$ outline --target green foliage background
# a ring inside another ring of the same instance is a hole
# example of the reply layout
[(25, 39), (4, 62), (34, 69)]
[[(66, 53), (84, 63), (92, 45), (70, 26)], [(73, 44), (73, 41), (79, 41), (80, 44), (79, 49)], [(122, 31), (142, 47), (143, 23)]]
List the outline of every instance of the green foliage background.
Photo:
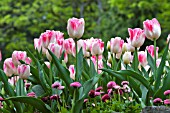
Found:
[[(109, 41), (111, 37), (119, 36), (125, 39), (125, 38), (129, 36), (127, 29), (130, 28), (134, 28), (138, 27), (143, 28), (143, 21), (147, 19), (157, 18), (161, 25), (162, 31), (161, 36), (158, 41), (158, 45), (162, 50), (166, 41), (167, 36), (170, 31), (170, 9), (169, 11), (170, 4), (170, 0), (2, 0), (0, 3), (0, 48), (2, 51), (4, 59), (11, 56), (12, 51), (17, 50), (24, 50), (26, 46), (31, 49), (33, 49), (33, 39), (39, 37), (42, 32), (45, 32), (45, 30), (58, 30), (65, 33), (65, 38), (68, 38), (66, 27), (68, 19), (72, 17), (83, 17), (86, 23), (85, 28), (85, 33), (83, 38), (87, 38), (94, 37), (101, 38), (105, 41)], [(145, 49), (145, 45), (152, 44), (152, 42), (146, 39), (146, 42), (142, 49)]]

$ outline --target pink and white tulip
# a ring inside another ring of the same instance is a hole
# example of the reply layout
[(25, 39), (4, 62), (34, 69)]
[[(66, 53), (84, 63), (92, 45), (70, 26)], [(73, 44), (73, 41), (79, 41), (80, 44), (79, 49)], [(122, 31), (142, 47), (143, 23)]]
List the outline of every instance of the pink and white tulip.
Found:
[(123, 55), (123, 59), (122, 57), (124, 64), (130, 64), (131, 60), (132, 62), (132, 57), (131, 52), (125, 52)]
[(139, 52), (138, 53), (138, 59), (141, 65), (144, 67), (148, 64), (147, 59), (147, 53), (145, 51), (141, 51)]
[(23, 64), (19, 66), (18, 66), (17, 70), (18, 74), (21, 79), (27, 79), (30, 75), (30, 66), (28, 65)]
[(123, 46), (124, 40), (123, 40), (119, 37), (114, 37), (116, 38), (112, 38), (110, 41), (110, 49), (111, 53), (116, 53), (114, 54), (121, 53), (122, 52), (122, 48)]
[(76, 74), (75, 70), (74, 65), (70, 65), (69, 67), (70, 75), (70, 79), (71, 77), (74, 81), (75, 79), (75, 72)]
[(73, 17), (74, 18), (69, 19), (67, 25), (67, 29), (68, 35), (72, 38), (81, 38), (84, 32), (84, 30), (85, 22), (83, 18), (78, 19)]
[(154, 40), (156, 40), (160, 37), (161, 33), (161, 29), (160, 24), (156, 18), (151, 19), (153, 20), (148, 20), (147, 18), (147, 20), (143, 22), (144, 31), (147, 38), (153, 41)]
[(140, 29), (141, 28), (136, 28), (134, 29), (128, 28), (128, 30), (130, 37), (131, 44), (132, 46), (137, 48), (142, 46), (144, 44), (145, 38), (144, 30)]
[(3, 69), (5, 73), (8, 77), (12, 76), (14, 73), (16, 76), (17, 72), (17, 69), (13, 62), (12, 63), (12, 58), (8, 58), (4, 61), (3, 68)]
[(66, 53), (68, 54), (72, 54), (74, 57), (76, 53), (75, 44), (74, 40), (71, 38), (67, 38), (69, 39), (65, 39), (63, 45), (63, 47)]
[(84, 57), (89, 57), (90, 55), (90, 54), (87, 50), (87, 41), (85, 40), (80, 39), (80, 41), (79, 39), (77, 43), (78, 49), (79, 52), (80, 48), (82, 48)]
[[(146, 50), (148, 50), (149, 54), (154, 58), (154, 46), (152, 45), (149, 46), (148, 47), (147, 45)], [(158, 58), (158, 52), (159, 48), (157, 46), (156, 48), (156, 58)]]
[(132, 52), (136, 51), (135, 50), (135, 46), (134, 48), (131, 44), (130, 38), (126, 38), (127, 42), (127, 51)]
[(102, 54), (104, 50), (104, 42), (100, 39), (95, 39), (94, 42), (92, 42), (91, 54), (97, 56), (98, 55), (102, 55)]
[[(50, 43), (48, 47), (49, 50), (58, 58), (60, 58), (61, 55), (63, 50), (62, 46), (54, 43)], [(47, 50), (46, 55), (48, 60), (51, 61), (52, 59), (52, 58), (48, 51)]]
[(21, 64), (19, 60), (25, 61), (27, 57), (27, 53), (24, 51), (14, 51), (12, 54), (12, 61), (16, 66)]
[(50, 62), (46, 61), (44, 62), (49, 69), (50, 69)]

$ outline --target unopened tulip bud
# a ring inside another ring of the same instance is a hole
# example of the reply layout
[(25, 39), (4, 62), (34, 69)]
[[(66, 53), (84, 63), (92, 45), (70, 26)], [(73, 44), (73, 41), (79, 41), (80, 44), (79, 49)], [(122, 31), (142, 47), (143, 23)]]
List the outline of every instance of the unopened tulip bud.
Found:
[(27, 79), (30, 75), (30, 66), (29, 65), (21, 64), (23, 65), (19, 65), (17, 69), (18, 74), (20, 78), (25, 79)]
[(130, 63), (132, 59), (131, 52), (125, 52), (123, 55), (123, 60), (124, 64), (130, 64)]
[(107, 44), (107, 50), (110, 51), (110, 41), (108, 41)]
[[(151, 46), (147, 46), (146, 49), (150, 55), (154, 58), (154, 45), (149, 45)], [(157, 46), (156, 48), (156, 58), (158, 58), (158, 52), (159, 48)]]
[(74, 18), (69, 19), (67, 25), (67, 29), (68, 35), (72, 38), (81, 38), (84, 32), (84, 30), (85, 22), (83, 18), (79, 19), (72, 17)]
[(151, 19), (153, 20), (147, 20), (143, 22), (144, 31), (147, 38), (153, 41), (155, 38), (156, 40), (160, 37), (161, 33), (161, 28), (159, 23), (157, 19), (155, 18)]

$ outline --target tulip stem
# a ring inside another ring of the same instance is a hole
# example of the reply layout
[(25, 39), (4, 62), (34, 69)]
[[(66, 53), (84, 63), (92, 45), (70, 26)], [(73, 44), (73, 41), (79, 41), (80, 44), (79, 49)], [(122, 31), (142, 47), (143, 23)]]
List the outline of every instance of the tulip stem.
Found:
[(96, 55), (97, 61), (97, 74), (98, 72), (98, 55)]
[[(156, 81), (157, 78), (157, 72), (156, 59), (156, 39), (154, 39), (154, 67), (155, 65), (154, 73), (154, 77)], [(154, 88), (157, 89), (157, 86)]]
[(76, 78), (75, 76), (76, 80), (79, 79), (78, 76), (78, 56), (77, 43), (77, 39), (75, 39), (76, 52)]

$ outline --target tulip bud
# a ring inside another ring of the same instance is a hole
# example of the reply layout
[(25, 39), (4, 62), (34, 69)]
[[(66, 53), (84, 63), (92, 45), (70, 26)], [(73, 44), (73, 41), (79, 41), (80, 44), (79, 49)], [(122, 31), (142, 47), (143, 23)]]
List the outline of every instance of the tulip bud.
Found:
[(96, 56), (97, 55), (102, 55), (102, 54), (104, 50), (104, 41), (103, 43), (101, 39), (95, 39), (94, 42), (92, 42), (91, 54)]
[(21, 79), (27, 79), (30, 75), (30, 66), (28, 65), (23, 64), (19, 66), (18, 66), (17, 70), (18, 74)]
[(128, 52), (127, 43), (124, 43), (122, 49), (122, 53), (125, 53), (127, 50)]
[(140, 29), (141, 28), (136, 28), (134, 29), (128, 28), (128, 30), (130, 37), (131, 44), (132, 46), (137, 48), (142, 46), (145, 40), (145, 37), (144, 30)]
[(38, 52), (40, 52), (42, 48), (42, 41), (40, 39), (36, 38), (34, 40), (34, 48), (38, 50)]
[(12, 63), (12, 58), (8, 58), (4, 61), (3, 68), (3, 69), (5, 73), (8, 77), (12, 76), (12, 74), (17, 74), (17, 69), (13, 62)]
[(147, 20), (143, 22), (144, 32), (147, 38), (153, 41), (155, 38), (156, 40), (160, 37), (161, 33), (161, 28), (159, 23), (157, 19), (155, 18), (151, 19), (153, 20)]
[(141, 65), (144, 67), (148, 64), (147, 60), (147, 56), (146, 52), (142, 51), (138, 52), (138, 59)]
[(125, 52), (123, 55), (123, 60), (124, 64), (130, 64), (130, 63), (132, 59), (131, 52)]
[(15, 65), (16, 66), (22, 64), (18, 61), (20, 60), (25, 61), (27, 57), (27, 53), (24, 51), (14, 51), (12, 54), (12, 61)]
[(75, 79), (75, 72), (74, 65), (70, 65), (69, 67), (70, 75), (70, 79), (71, 77), (74, 81)]
[(85, 23), (83, 18), (79, 19), (72, 17), (74, 18), (69, 19), (67, 25), (67, 29), (68, 35), (72, 38), (81, 38), (84, 32), (84, 29)]
[(110, 51), (110, 41), (108, 41), (107, 44), (107, 50)]
[[(154, 58), (154, 46), (152, 45), (148, 46), (147, 45), (146, 49), (150, 55)], [(159, 48), (157, 46), (156, 48), (156, 58), (158, 58), (158, 52)]]
[[(112, 61), (113, 59), (112, 59), (112, 56), (110, 52), (108, 52), (108, 63), (112, 64)], [(113, 56), (114, 58), (115, 56)], [(115, 55), (113, 54), (113, 55)]]
[(110, 49), (111, 53), (117, 53), (115, 54), (120, 53), (122, 52), (122, 49), (124, 41), (123, 39), (122, 41), (120, 37), (114, 37), (116, 38), (112, 38), (110, 42)]

